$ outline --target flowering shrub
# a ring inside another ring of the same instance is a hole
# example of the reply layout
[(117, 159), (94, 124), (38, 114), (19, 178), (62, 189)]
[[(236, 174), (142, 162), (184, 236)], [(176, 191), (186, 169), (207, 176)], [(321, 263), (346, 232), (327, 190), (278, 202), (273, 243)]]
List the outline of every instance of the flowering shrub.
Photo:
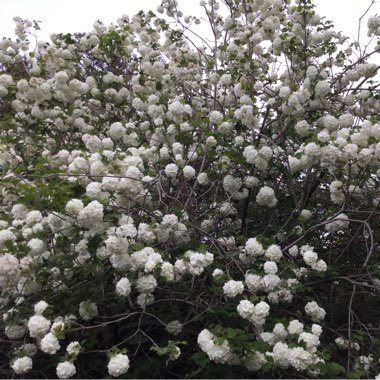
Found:
[[(380, 101), (376, 47), (371, 51), (333, 31), (331, 24), (316, 14), (310, 0), (201, 1), (213, 37), (202, 39), (196, 29), (201, 19), (182, 15), (175, 0), (164, 0), (157, 11), (121, 18), (108, 27), (97, 21), (92, 32), (84, 34), (54, 34), (48, 42), (30, 40), (38, 24), (15, 17), (17, 40), (3, 39), (0, 43), (0, 159), (1, 178), (0, 239), (1, 377), (94, 378), (110, 377), (149, 378), (369, 377), (379, 373), (379, 301)], [(374, 16), (368, 20), (368, 35), (376, 42), (380, 33), (380, 17)]]

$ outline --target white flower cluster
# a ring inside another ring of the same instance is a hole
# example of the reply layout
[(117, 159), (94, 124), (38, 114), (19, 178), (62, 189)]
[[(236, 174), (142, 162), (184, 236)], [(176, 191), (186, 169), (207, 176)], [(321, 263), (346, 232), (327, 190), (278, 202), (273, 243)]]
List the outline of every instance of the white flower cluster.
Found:
[(91, 202), (86, 206), (78, 212), (78, 224), (82, 227), (87, 228), (91, 231), (97, 231), (102, 229), (103, 227), (102, 223), (103, 219), (104, 208), (102, 204), (95, 200)]
[(188, 240), (189, 238), (188, 234), (188, 230), (185, 224), (181, 222), (177, 216), (173, 214), (164, 215), (160, 224), (156, 224), (156, 227), (154, 228), (154, 232), (158, 241), (161, 242), (165, 242), (171, 239), (175, 241), (181, 241), (183, 242)]
[(342, 349), (347, 349), (350, 347), (357, 351), (361, 350), (360, 349), (360, 345), (356, 342), (350, 341), (345, 339), (341, 337), (339, 337), (335, 339), (335, 342), (338, 347)]
[(337, 216), (330, 222), (326, 224), (325, 228), (327, 231), (331, 233), (346, 229), (348, 228), (349, 224), (349, 219), (347, 215), (343, 213), (342, 213)]
[(331, 199), (334, 204), (342, 204), (345, 198), (344, 194), (342, 190), (343, 184), (341, 181), (332, 181), (329, 187)]
[(16, 257), (8, 253), (4, 253), (6, 254), (0, 256), (0, 288), (6, 290), (11, 290), (14, 285), (16, 285), (20, 278), (21, 271), (20, 270), (20, 262)]
[(31, 317), (30, 317), (28, 321), (28, 327), (29, 333), (31, 337), (39, 339), (46, 335), (50, 328), (51, 322), (41, 315), (36, 315)]
[(258, 327), (264, 325), (267, 316), (269, 315), (270, 307), (266, 302), (262, 301), (255, 305), (251, 302), (247, 300), (242, 300), (237, 307), (237, 310), (240, 316), (253, 324)]
[(318, 306), (318, 304), (314, 301), (310, 302), (308, 302), (305, 307), (305, 311), (308, 316), (315, 322), (320, 322), (324, 320), (326, 313), (324, 309)]
[(79, 305), (79, 314), (81, 317), (82, 318), (87, 321), (92, 319), (93, 318), (98, 315), (98, 309), (96, 304), (88, 301), (82, 301)]
[(278, 201), (275, 196), (274, 190), (271, 188), (267, 186), (263, 186), (259, 191), (256, 197), (256, 200), (259, 205), (264, 206), (271, 208), (275, 207), (276, 206)]
[(120, 296), (126, 297), (130, 294), (131, 290), (131, 284), (128, 278), (124, 277), (117, 282), (116, 287), (116, 293)]
[(324, 260), (320, 259), (318, 261), (318, 254), (311, 250), (309, 250), (302, 253), (302, 255), (304, 260), (307, 265), (311, 266), (311, 268), (319, 272), (323, 272), (327, 270), (327, 265)]
[(60, 349), (60, 345), (58, 340), (56, 336), (51, 332), (47, 333), (42, 339), (40, 343), (41, 347), (41, 350), (46, 353), (53, 355), (54, 354)]
[(367, 22), (368, 30), (368, 36), (375, 35), (375, 36), (379, 36), (380, 34), (380, 17), (376, 15), (376, 16), (369, 17)]
[(26, 333), (26, 329), (24, 325), (23, 324), (19, 324), (11, 323), (10, 325), (6, 325), (4, 331), (7, 337), (12, 340), (18, 340), (22, 338), (25, 334)]
[(318, 356), (308, 351), (301, 347), (295, 347), (291, 348), (285, 343), (281, 342), (277, 342), (273, 348), (273, 352), (269, 352), (266, 354), (272, 356), (274, 363), (280, 367), (283, 368), (293, 367), (296, 371), (303, 371), (307, 369), (313, 365), (321, 361)]
[(26, 373), (32, 369), (32, 359), (29, 357), (25, 356), (15, 360), (11, 366), (11, 367), (17, 375), (18, 374), (22, 374)]
[(168, 333), (173, 335), (177, 335), (182, 332), (183, 328), (183, 325), (177, 320), (176, 320), (169, 322), (166, 326), (166, 328), (165, 328)]
[(224, 284), (223, 289), (225, 295), (230, 298), (233, 298), (240, 294), (242, 294), (244, 290), (244, 285), (241, 281), (237, 281), (231, 280)]
[(150, 247), (146, 247), (141, 250), (134, 252), (130, 257), (129, 262), (129, 266), (132, 271), (136, 271), (141, 270), (146, 273), (150, 273), (154, 271), (157, 266), (163, 262), (161, 255), (155, 251)]
[(235, 356), (232, 352), (229, 345), (227, 340), (224, 340), (222, 344), (216, 344), (214, 341), (216, 337), (208, 330), (204, 329), (199, 333), (198, 338), (198, 343), (202, 351), (208, 355), (209, 359), (219, 364), (223, 364), (232, 362), (236, 360)]
[(130, 362), (128, 356), (124, 354), (115, 354), (117, 355), (112, 356), (107, 365), (108, 371), (109, 374), (114, 377), (118, 377), (124, 374), (128, 371), (130, 364)]
[(149, 294), (153, 292), (157, 286), (157, 282), (156, 278), (152, 275), (142, 275), (137, 279), (136, 284), (136, 288), (140, 293), (144, 293)]
[(250, 238), (246, 241), (245, 248), (245, 253), (244, 253), (239, 256), (242, 261), (247, 262), (251, 262), (256, 258), (262, 256), (265, 252), (263, 247), (261, 243), (256, 240), (258, 239), (254, 238)]
[(214, 259), (214, 255), (206, 250), (205, 254), (193, 251), (185, 251), (185, 259), (179, 259), (175, 262), (174, 266), (176, 271), (180, 275), (187, 273), (197, 276), (204, 272), (205, 268), (213, 263)]
[(278, 245), (273, 244), (267, 248), (265, 252), (265, 256), (266, 258), (275, 262), (279, 262), (283, 256), (281, 249)]
[(262, 147), (258, 151), (254, 146), (250, 145), (246, 146), (243, 152), (243, 157), (246, 159), (247, 163), (254, 165), (260, 170), (266, 170), (271, 159), (273, 155), (273, 153), (272, 149), (266, 146)]
[(56, 371), (58, 378), (63, 379), (68, 379), (73, 377), (76, 373), (76, 369), (74, 365), (70, 362), (69, 361), (59, 362), (56, 368)]
[(242, 187), (243, 183), (240, 178), (235, 178), (231, 175), (228, 175), (224, 177), (223, 182), (223, 187), (226, 192), (232, 195), (232, 198), (237, 200), (246, 198), (248, 195), (248, 191), (244, 188), (242, 192), (239, 192), (239, 189)]

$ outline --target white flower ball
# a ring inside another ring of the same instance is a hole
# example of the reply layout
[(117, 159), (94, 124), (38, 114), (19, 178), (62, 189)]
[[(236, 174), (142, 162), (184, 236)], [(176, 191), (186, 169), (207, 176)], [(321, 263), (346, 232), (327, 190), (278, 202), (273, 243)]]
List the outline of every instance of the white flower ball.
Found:
[(28, 372), (31, 368), (32, 370), (32, 359), (29, 357), (28, 358), (27, 356), (16, 359), (14, 362), (11, 366), (11, 367), (17, 375), (18, 374), (22, 374)]
[(98, 311), (97, 306), (95, 303), (91, 303), (87, 301), (84, 301), (80, 303), (79, 308), (79, 313), (81, 317), (85, 320), (89, 320), (98, 315)]
[(44, 317), (40, 315), (36, 315), (31, 317), (28, 322), (28, 329), (31, 337), (35, 338), (39, 338), (43, 336), (49, 331), (51, 322)]
[(275, 262), (277, 262), (283, 257), (281, 249), (278, 245), (273, 244), (267, 248), (265, 252), (265, 256), (266, 258)]
[(76, 370), (75, 366), (71, 363), (67, 361), (57, 364), (56, 371), (58, 378), (62, 379), (66, 379), (70, 378), (74, 376), (76, 372)]
[(277, 264), (273, 261), (266, 261), (264, 265), (264, 272), (267, 274), (276, 274), (278, 270)]
[(174, 163), (166, 165), (165, 169), (165, 173), (167, 177), (172, 178), (176, 176), (178, 171), (178, 166), (175, 164)]
[(84, 205), (82, 201), (78, 199), (72, 199), (68, 201), (65, 207), (65, 210), (71, 215), (77, 215), (84, 207)]
[(186, 179), (190, 179), (194, 178), (196, 173), (194, 168), (191, 166), (188, 165), (183, 168), (183, 172), (184, 176)]
[(288, 328), (289, 333), (291, 334), (295, 334), (299, 335), (302, 331), (303, 333), (304, 325), (298, 320), (293, 320), (291, 321), (290, 322)]
[(46, 353), (53, 355), (54, 354), (60, 349), (60, 345), (58, 341), (58, 340), (54, 334), (50, 332), (51, 333), (46, 334), (42, 340), (41, 341), (41, 350)]
[(34, 309), (35, 314), (38, 315), (42, 315), (49, 305), (44, 301), (42, 300), (35, 304)]
[(107, 366), (109, 374), (114, 377), (117, 377), (127, 372), (129, 368), (129, 359), (127, 355), (123, 354), (117, 354), (111, 358)]
[(263, 186), (259, 191), (259, 192), (256, 197), (256, 200), (259, 205), (264, 206), (271, 208), (275, 207), (276, 206), (278, 201), (275, 197), (274, 190), (267, 186)]
[(244, 289), (244, 285), (241, 281), (237, 281), (231, 280), (227, 282), (226, 282), (223, 287), (224, 294), (228, 297), (232, 298), (238, 295), (239, 294), (243, 293)]
[(77, 356), (79, 353), (81, 349), (81, 345), (80, 344), (78, 341), (73, 341), (67, 346), (66, 350), (69, 355), (73, 356)]
[(116, 285), (116, 293), (121, 296), (126, 297), (130, 294), (131, 290), (131, 285), (129, 280), (127, 280), (129, 279), (125, 277), (121, 279), (120, 279)]
[(20, 339), (25, 335), (26, 331), (26, 330), (25, 326), (19, 324), (15, 324), (13, 323), (5, 327), (5, 333), (8, 338), (12, 340), (18, 340)]

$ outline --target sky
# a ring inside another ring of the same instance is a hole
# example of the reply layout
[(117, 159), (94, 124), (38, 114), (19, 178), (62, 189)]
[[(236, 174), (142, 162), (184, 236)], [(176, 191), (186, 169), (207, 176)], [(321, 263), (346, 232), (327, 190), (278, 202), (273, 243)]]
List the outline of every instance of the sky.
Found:
[[(156, 10), (161, 0), (0, 0), (0, 37), (13, 37), (14, 23), (12, 19), (15, 15), (23, 18), (42, 21), (39, 39), (48, 40), (51, 33), (79, 32), (87, 32), (92, 30), (94, 20), (100, 20), (107, 25), (114, 21), (123, 14), (134, 15), (140, 10)], [(342, 30), (346, 36), (357, 38), (358, 21), (370, 4), (374, 1), (372, 8), (362, 23), (362, 29), (366, 34), (366, 18), (376, 13), (380, 15), (380, 0), (314, 0), (318, 14), (332, 20), (337, 30)], [(185, 15), (196, 14), (200, 11), (199, 0), (178, 0), (179, 4)]]

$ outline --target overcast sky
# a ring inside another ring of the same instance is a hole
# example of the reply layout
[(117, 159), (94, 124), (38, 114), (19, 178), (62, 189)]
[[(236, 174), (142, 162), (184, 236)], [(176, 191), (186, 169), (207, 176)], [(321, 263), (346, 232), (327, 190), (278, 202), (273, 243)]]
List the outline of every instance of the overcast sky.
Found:
[[(156, 10), (161, 0), (0, 0), (0, 36), (13, 37), (14, 24), (12, 20), (14, 16), (42, 21), (40, 39), (48, 40), (51, 33), (72, 32), (86, 32), (92, 30), (92, 23), (98, 19), (108, 25), (123, 14), (133, 15), (140, 10)], [(317, 7), (317, 13), (332, 20), (338, 30), (342, 30), (347, 36), (356, 38), (357, 34), (359, 17), (365, 12), (372, 0), (314, 0)], [(196, 14), (199, 10), (199, 0), (178, 0), (179, 4), (185, 15)], [(376, 0), (368, 15), (380, 14), (380, 0)], [(366, 22), (364, 22), (362, 29), (366, 30)]]

